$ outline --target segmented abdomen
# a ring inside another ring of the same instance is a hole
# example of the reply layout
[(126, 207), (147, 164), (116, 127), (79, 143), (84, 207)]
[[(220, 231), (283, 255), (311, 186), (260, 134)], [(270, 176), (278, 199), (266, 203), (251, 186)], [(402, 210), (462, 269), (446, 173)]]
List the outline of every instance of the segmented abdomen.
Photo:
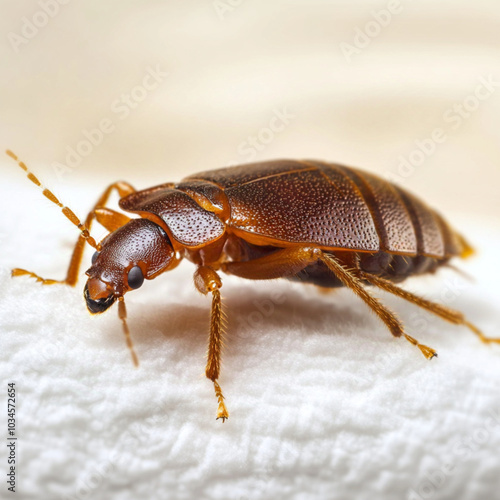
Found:
[(425, 256), (441, 260), (465, 253), (468, 248), (463, 239), (452, 230), (440, 215), (408, 192), (372, 174), (353, 168), (311, 160), (300, 161), (288, 160), (277, 160), (208, 171), (190, 177), (185, 181), (204, 180), (217, 185), (225, 192), (231, 211), (229, 226), (239, 231), (239, 235), (251, 242), (253, 236), (268, 239), (269, 245), (313, 243), (327, 249), (341, 249), (375, 253), (381, 251), (396, 255), (411, 256)]
[(339, 166), (327, 165), (325, 169), (332, 168), (340, 170), (354, 182), (362, 195), (374, 221), (380, 240), (381, 250), (391, 253), (407, 255), (421, 255), (441, 259), (459, 255), (465, 250), (464, 246), (459, 237), (439, 214), (415, 196), (403, 189), (369, 173), (356, 169)]

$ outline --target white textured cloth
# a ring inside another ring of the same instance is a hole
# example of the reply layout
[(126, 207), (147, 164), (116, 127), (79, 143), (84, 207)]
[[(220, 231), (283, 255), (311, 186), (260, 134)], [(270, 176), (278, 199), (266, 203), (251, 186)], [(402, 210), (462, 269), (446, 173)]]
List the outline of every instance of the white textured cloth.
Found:
[[(224, 276), (223, 294), (228, 326), (221, 379), (231, 418), (224, 424), (214, 419), (217, 406), (212, 384), (203, 376), (210, 302), (195, 291), (191, 278), (194, 268), (189, 262), (126, 296), (130, 327), (141, 365), (134, 370), (114, 307), (98, 318), (88, 315), (82, 296), (84, 278), (77, 287), (43, 286), (28, 278), (10, 279), (8, 269), (16, 264), (48, 277), (63, 277), (75, 232), (54, 206), (29, 193), (33, 186), (16, 183), (1, 205), (23, 209), (19, 199), (33, 199), (32, 217), (2, 218), (3, 256), (0, 278), (1, 382), (16, 381), (18, 402), (18, 499), (161, 499), (168, 498), (239, 499), (495, 499), (499, 494), (500, 408), (498, 393), (500, 347), (484, 347), (468, 329), (452, 326), (392, 296), (377, 294), (407, 322), (409, 333), (439, 351), (439, 358), (429, 362), (407, 341), (394, 338), (354, 295), (345, 289), (323, 296), (313, 287), (278, 281), (257, 283)], [(495, 249), (500, 243), (486, 228), (463, 227), (482, 253), (460, 266), (478, 278), (474, 285), (449, 270), (408, 283), (411, 289), (463, 311), (490, 336), (500, 335)], [(78, 204), (94, 189), (86, 187), (65, 196)], [(83, 268), (89, 265), (90, 251)]]

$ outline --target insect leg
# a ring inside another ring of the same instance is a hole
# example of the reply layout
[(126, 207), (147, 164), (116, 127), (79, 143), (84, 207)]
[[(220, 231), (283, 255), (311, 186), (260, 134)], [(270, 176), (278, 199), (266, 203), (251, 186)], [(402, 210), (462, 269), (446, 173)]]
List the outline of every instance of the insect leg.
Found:
[(450, 309), (440, 304), (429, 301), (399, 287), (386, 279), (374, 276), (363, 272), (360, 276), (371, 284), (408, 301), (436, 315), (453, 324), (466, 326), (471, 330), (485, 343), (500, 343), (500, 338), (491, 338), (485, 337), (481, 331), (474, 325), (466, 320), (464, 316), (461, 312)]
[[(27, 275), (46, 285), (59, 283), (74, 286), (78, 279), (78, 274), (83, 255), (85, 248), (85, 242), (88, 241), (88, 234), (92, 226), (92, 222), (96, 219), (108, 229), (120, 227), (119, 224), (129, 219), (125, 216), (117, 212), (113, 212), (108, 209), (103, 210), (113, 190), (117, 191), (120, 197), (125, 196), (135, 191), (133, 187), (129, 184), (124, 182), (118, 182), (110, 185), (103, 193), (87, 216), (83, 225), (86, 229), (86, 233), (80, 234), (73, 251), (68, 268), (66, 278), (62, 280), (45, 279), (29, 271), (17, 268), (12, 270), (12, 276), (18, 276)], [(99, 250), (99, 245), (94, 246)]]
[(316, 286), (316, 288), (319, 294), (326, 295), (331, 295), (337, 291), (337, 289), (335, 288), (329, 288), (321, 286)]
[(324, 252), (314, 247), (305, 247), (301, 248), (289, 248), (278, 251), (270, 255), (246, 262), (228, 262), (221, 265), (223, 271), (245, 278), (256, 279), (270, 279), (293, 275), (320, 259), (342, 283), (353, 291), (373, 310), (386, 325), (394, 336), (398, 337), (402, 336), (411, 343), (419, 348), (427, 359), (431, 359), (438, 354), (432, 349), (421, 344), (415, 339), (405, 333), (403, 325), (393, 312), (388, 309), (367, 291), (360, 280), (350, 271), (344, 268), (340, 262), (332, 255)]
[(419, 343), (417, 340), (405, 333), (403, 325), (394, 313), (387, 308), (377, 299), (370, 294), (364, 287), (361, 281), (350, 271), (343, 267), (341, 263), (331, 254), (321, 253), (321, 259), (325, 264), (345, 286), (349, 288), (361, 298), (378, 316), (386, 325), (394, 336), (398, 337), (403, 336), (411, 343), (420, 349), (420, 350), (428, 360), (438, 355), (435, 350)]
[(207, 377), (213, 382), (216, 396), (218, 401), (217, 419), (221, 418), (223, 422), (229, 417), (228, 412), (224, 402), (224, 397), (218, 381), (220, 372), (221, 356), (225, 323), (225, 317), (223, 312), (220, 291), (222, 284), (221, 280), (216, 271), (209, 267), (205, 266), (199, 266), (195, 272), (194, 277), (194, 282), (197, 289), (203, 294), (212, 293), (212, 303), (207, 363), (205, 371)]
[(106, 207), (102, 207), (94, 210), (95, 219), (96, 219), (98, 223), (102, 225), (107, 231), (112, 232), (118, 229), (128, 223), (132, 219), (121, 213)]
[(320, 257), (322, 253), (320, 249), (313, 247), (302, 247), (296, 248), (292, 247), (277, 251), (269, 255), (248, 261), (240, 262), (230, 262), (222, 263), (221, 268), (223, 271), (243, 278), (254, 279), (274, 279), (288, 276), (292, 276), (298, 273), (310, 264), (316, 262)]

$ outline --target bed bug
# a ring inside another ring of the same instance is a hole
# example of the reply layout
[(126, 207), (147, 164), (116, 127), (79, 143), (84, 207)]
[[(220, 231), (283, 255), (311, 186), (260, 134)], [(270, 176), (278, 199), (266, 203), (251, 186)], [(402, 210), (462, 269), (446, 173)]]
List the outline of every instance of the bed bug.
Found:
[[(439, 214), (407, 191), (374, 175), (354, 168), (313, 160), (276, 160), (214, 170), (192, 175), (177, 183), (167, 183), (138, 191), (126, 182), (115, 182), (105, 190), (83, 223), (11, 152), (7, 151), (27, 175), (81, 232), (71, 258), (66, 278), (62, 281), (46, 279), (24, 269), (13, 269), (12, 276), (29, 275), (44, 284), (60, 283), (75, 286), (86, 242), (95, 249), (84, 292), (87, 307), (91, 314), (102, 313), (118, 300), (118, 312), (134, 363), (138, 364), (127, 325), (124, 295), (163, 273), (175, 268), (184, 257), (195, 264), (194, 283), (198, 291), (212, 296), (206, 375), (213, 383), (218, 402), (217, 417), (224, 421), (228, 414), (219, 380), (223, 327), (220, 272), (255, 280), (283, 278), (313, 284), (323, 288), (347, 287), (357, 294), (384, 323), (395, 337), (403, 337), (420, 350), (427, 359), (435, 357), (436, 351), (407, 334), (401, 321), (369, 291), (369, 286), (381, 289), (417, 305), (454, 324), (467, 326), (485, 343), (500, 341), (486, 337), (460, 313), (415, 295), (399, 287), (397, 283), (410, 276), (433, 273), (455, 257), (465, 258), (473, 254), (473, 248)], [(115, 189), (120, 197), (119, 208), (139, 217), (132, 218), (106, 207), (109, 196)], [(95, 219), (110, 233), (98, 244), (89, 233)]]

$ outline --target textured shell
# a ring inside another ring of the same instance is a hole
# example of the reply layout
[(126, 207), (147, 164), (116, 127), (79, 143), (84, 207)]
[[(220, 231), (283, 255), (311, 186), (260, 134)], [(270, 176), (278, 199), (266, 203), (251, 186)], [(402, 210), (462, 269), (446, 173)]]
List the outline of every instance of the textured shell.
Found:
[(187, 194), (172, 188), (172, 183), (159, 186), (135, 192), (121, 199), (119, 204), (122, 209), (139, 214), (144, 217), (150, 218), (156, 222), (164, 221), (168, 235), (181, 245), (187, 247), (196, 247), (207, 244), (220, 238), (225, 232), (224, 223), (214, 214), (202, 208)]
[(271, 244), (281, 241), (287, 244), (310, 243), (326, 248), (376, 252), (380, 250), (401, 255), (422, 255), (441, 259), (461, 254), (466, 248), (459, 236), (451, 229), (441, 216), (410, 193), (374, 175), (344, 166), (311, 160), (301, 161), (278, 160), (208, 171), (185, 178), (184, 183), (201, 180), (208, 181), (220, 187), (227, 197), (231, 210), (228, 226), (247, 233), (269, 239)]

